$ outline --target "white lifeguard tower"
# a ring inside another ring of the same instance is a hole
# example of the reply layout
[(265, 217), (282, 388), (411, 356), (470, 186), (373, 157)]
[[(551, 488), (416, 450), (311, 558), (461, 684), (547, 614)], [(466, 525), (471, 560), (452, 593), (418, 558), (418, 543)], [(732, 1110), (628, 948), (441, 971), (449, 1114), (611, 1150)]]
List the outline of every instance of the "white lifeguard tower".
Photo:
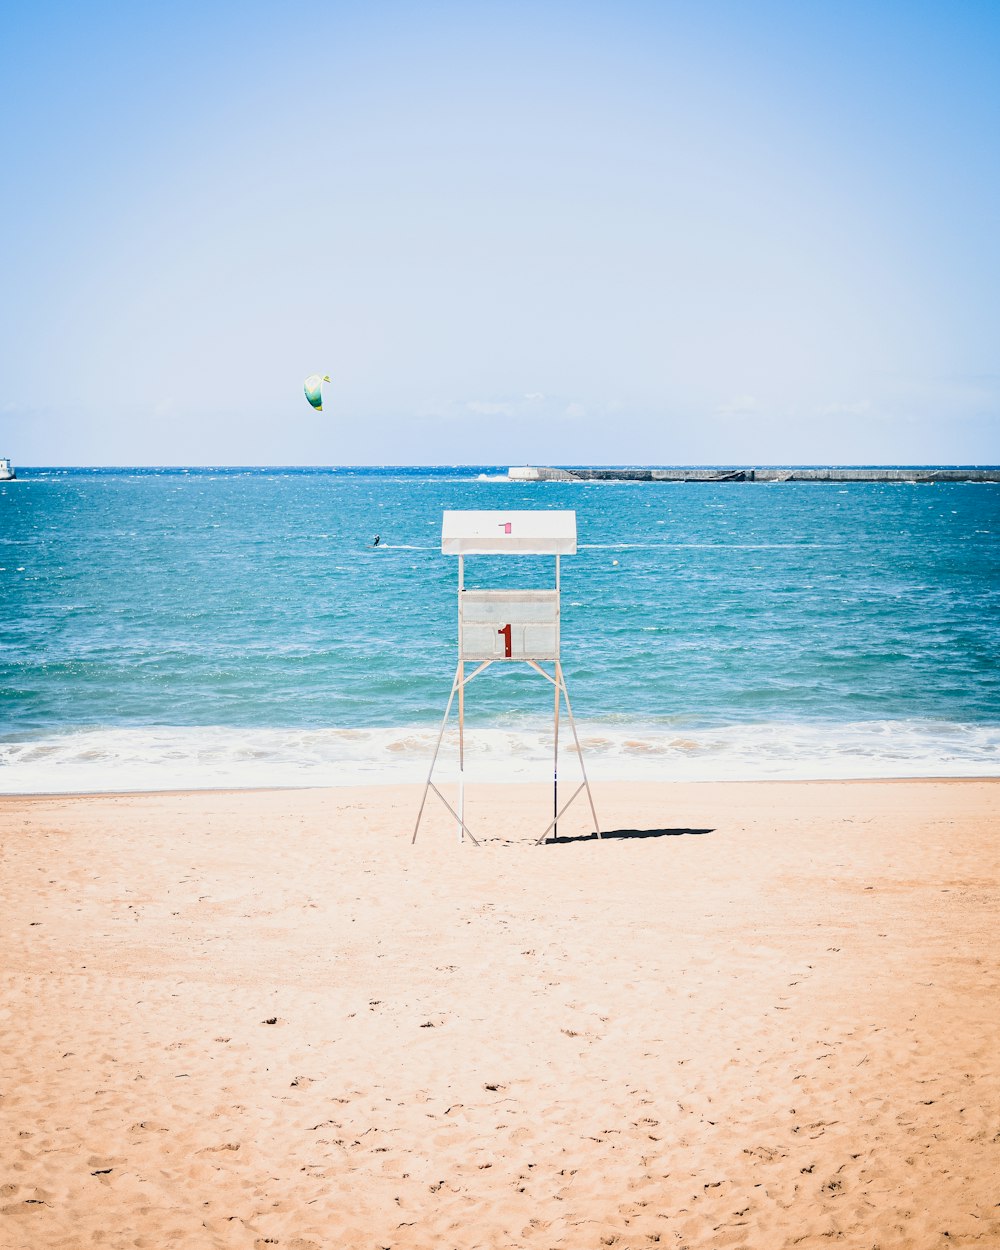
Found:
[[(503, 511), (444, 511), (441, 552), (458, 556), (458, 664), (433, 755), (411, 843), (416, 841), (429, 790), (433, 790), (457, 821), (460, 842), (466, 833), (475, 845), (479, 844), (464, 821), (465, 687), (494, 663), (524, 662), (554, 686), (553, 763), (553, 817), (536, 843), (543, 843), (581, 791), (586, 791), (597, 836), (601, 835), (560, 660), (560, 557), (577, 553), (575, 511), (511, 510)], [(464, 589), (464, 558), (475, 555), (540, 555), (555, 557), (555, 585), (548, 589)], [(434, 783), (433, 773), (456, 694), (458, 698), (458, 740), (459, 754), (458, 811), (454, 809)], [(559, 725), (562, 700), (565, 704), (583, 779), (566, 803), (559, 808)], [(541, 667), (543, 662), (553, 663), (552, 674)], [(467, 661), (477, 666), (466, 676)]]

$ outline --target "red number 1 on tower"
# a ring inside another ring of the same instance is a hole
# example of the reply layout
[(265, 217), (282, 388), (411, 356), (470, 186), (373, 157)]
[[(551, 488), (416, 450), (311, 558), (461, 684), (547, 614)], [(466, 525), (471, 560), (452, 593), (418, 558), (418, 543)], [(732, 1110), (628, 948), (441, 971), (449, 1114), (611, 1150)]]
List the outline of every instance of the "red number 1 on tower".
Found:
[(497, 524), (502, 527), (505, 535), (510, 535), (512, 531), (511, 529), (512, 523), (508, 521), (509, 522), (499, 523)]
[(498, 634), (504, 636), (505, 658), (512, 658), (512, 653), (511, 638), (512, 634), (511, 625), (507, 624), (497, 630)]

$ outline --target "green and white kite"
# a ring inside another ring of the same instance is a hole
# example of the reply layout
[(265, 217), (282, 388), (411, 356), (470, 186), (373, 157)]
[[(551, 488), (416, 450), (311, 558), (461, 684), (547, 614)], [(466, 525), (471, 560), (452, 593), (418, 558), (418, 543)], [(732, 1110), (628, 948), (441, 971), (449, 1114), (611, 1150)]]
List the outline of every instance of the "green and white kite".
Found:
[(324, 382), (328, 383), (332, 380), (329, 375), (313, 374), (306, 378), (304, 384), (304, 393), (309, 403), (318, 411), (322, 411), (322, 386)]

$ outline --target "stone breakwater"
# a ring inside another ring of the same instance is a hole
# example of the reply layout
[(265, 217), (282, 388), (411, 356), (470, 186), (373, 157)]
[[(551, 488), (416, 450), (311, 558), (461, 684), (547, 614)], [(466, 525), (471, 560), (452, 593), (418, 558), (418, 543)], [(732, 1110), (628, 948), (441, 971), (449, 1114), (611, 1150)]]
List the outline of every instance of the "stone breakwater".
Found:
[(915, 483), (956, 482), (1000, 483), (1000, 467), (973, 468), (939, 467), (905, 468), (791, 467), (644, 468), (636, 467), (586, 468), (561, 468), (521, 466), (508, 468), (509, 479), (517, 481), (588, 481), (597, 480), (620, 481), (701, 482), (760, 482), (769, 483), (792, 482), (892, 482)]

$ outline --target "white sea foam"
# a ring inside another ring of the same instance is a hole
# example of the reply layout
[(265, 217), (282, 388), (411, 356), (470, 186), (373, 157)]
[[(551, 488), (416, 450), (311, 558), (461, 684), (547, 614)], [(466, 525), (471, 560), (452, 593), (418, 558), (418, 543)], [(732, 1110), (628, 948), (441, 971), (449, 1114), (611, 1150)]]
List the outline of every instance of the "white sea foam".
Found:
[(600, 544), (579, 544), (580, 550), (686, 550), (690, 549), (705, 550), (794, 550), (828, 549), (835, 544), (810, 542), (788, 543), (753, 543), (695, 542), (674, 543), (662, 542), (650, 543), (628, 542)]
[[(423, 725), (373, 729), (241, 729), (198, 727), (95, 729), (0, 743), (0, 793), (47, 793), (382, 784), (424, 781), (436, 739), (437, 728)], [(581, 723), (578, 728), (589, 775), (594, 779), (679, 781), (1000, 776), (1000, 727), (925, 721), (880, 721), (850, 723), (765, 723), (697, 728), (678, 724), (635, 726)], [(468, 780), (544, 780), (551, 775), (551, 726), (507, 723), (499, 727), (469, 727), (465, 748)], [(436, 775), (446, 779), (457, 771), (457, 732), (452, 729), (445, 735)], [(564, 724), (560, 771), (569, 780), (579, 768)]]

